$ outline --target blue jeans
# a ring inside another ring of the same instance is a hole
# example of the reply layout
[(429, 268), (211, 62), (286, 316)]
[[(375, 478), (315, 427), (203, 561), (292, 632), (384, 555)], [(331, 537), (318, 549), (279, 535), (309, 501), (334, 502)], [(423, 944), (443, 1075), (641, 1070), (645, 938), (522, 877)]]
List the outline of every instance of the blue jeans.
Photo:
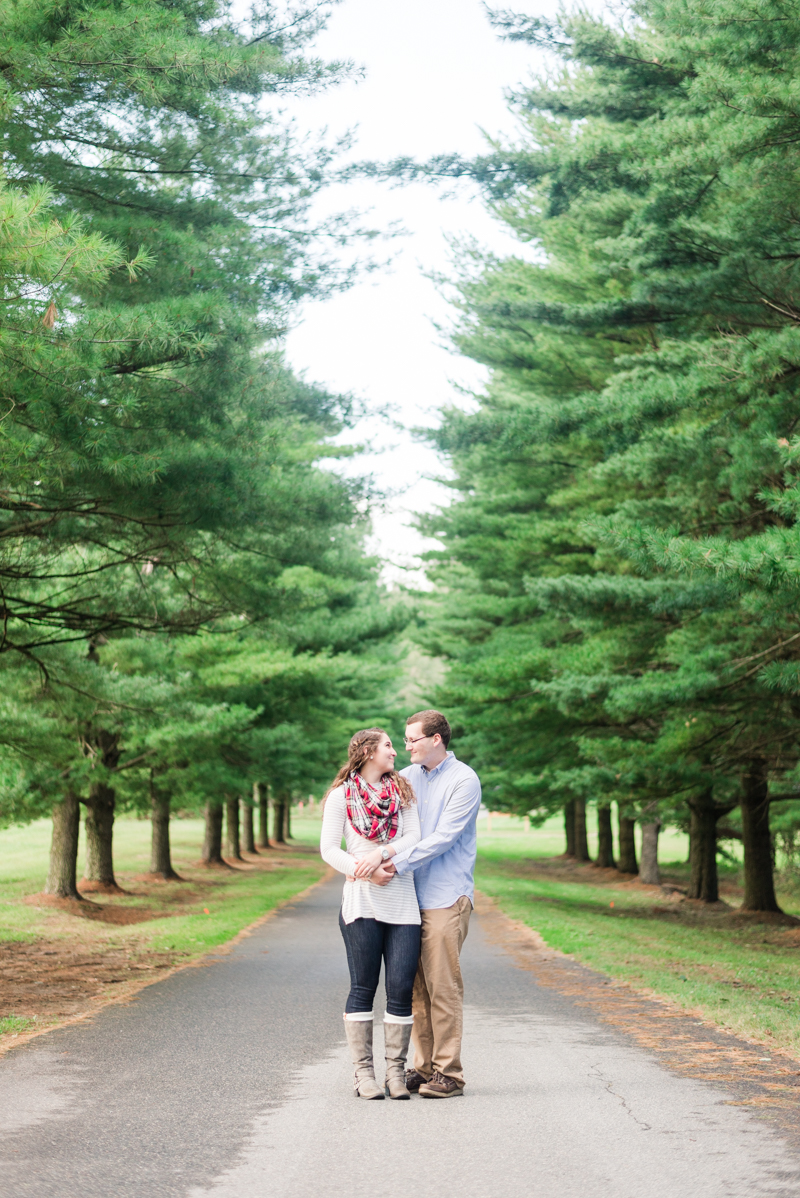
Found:
[(420, 926), (413, 924), (390, 924), (370, 918), (358, 918), (349, 924), (345, 924), (340, 911), (339, 924), (345, 944), (352, 986), (344, 1009), (346, 1013), (372, 1011), (375, 993), (378, 985), (382, 959), (385, 963), (385, 983), (387, 998), (387, 1013), (407, 1017), (412, 1014), (412, 995), (420, 951)]

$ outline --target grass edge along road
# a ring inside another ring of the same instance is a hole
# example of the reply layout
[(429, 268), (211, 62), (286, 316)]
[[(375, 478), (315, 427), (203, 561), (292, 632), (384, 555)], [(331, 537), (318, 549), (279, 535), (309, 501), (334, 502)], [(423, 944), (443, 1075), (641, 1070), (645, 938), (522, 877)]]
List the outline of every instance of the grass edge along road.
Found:
[(317, 829), (300, 827), (296, 843), (246, 858), (235, 870), (207, 870), (197, 865), (202, 832), (201, 820), (173, 820), (174, 865), (185, 882), (154, 882), (147, 877), (149, 822), (121, 817), (115, 822), (115, 849), (119, 881), (127, 893), (121, 896), (91, 895), (87, 904), (48, 900), (41, 894), (49, 835), (49, 821), (0, 831), (0, 952), (4, 960), (0, 980), (0, 1054), (36, 1035), (88, 1017), (112, 1002), (127, 1001), (142, 989), (179, 969), (198, 964), (207, 953), (223, 951), (286, 904), (293, 901), (326, 876), (327, 869), (309, 842)]
[[(678, 1008), (745, 1038), (800, 1060), (800, 992), (797, 985), (800, 960), (800, 928), (767, 916), (737, 914), (734, 904), (741, 900), (735, 864), (722, 874), (722, 896), (728, 903), (711, 910), (659, 887), (647, 886), (615, 872), (538, 854), (537, 836), (509, 826), (505, 831), (480, 837), (476, 884), (506, 915), (536, 931), (549, 947), (642, 993), (668, 1000)], [(686, 885), (684, 864), (661, 864), (664, 884)], [(800, 898), (795, 890), (778, 895), (785, 912), (800, 916)], [(553, 844), (541, 844), (552, 853)]]

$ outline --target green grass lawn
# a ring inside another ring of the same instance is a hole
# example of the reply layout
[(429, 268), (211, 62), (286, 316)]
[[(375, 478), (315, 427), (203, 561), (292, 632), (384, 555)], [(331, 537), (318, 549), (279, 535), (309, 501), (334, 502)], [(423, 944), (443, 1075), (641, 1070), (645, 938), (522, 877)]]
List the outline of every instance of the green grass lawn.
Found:
[[(535, 929), (549, 945), (596, 969), (667, 998), (731, 1030), (798, 1054), (800, 1050), (800, 929), (740, 918), (732, 911), (707, 911), (697, 903), (675, 902), (653, 890), (586, 866), (561, 869), (551, 858), (564, 849), (560, 821), (552, 820), (540, 830), (526, 831), (521, 820), (494, 820), (491, 832), (479, 821), (479, 854), (476, 879), (479, 889), (494, 898), (507, 914)], [(679, 885), (686, 882), (686, 838), (676, 834), (663, 838), (660, 856), (665, 877)], [(734, 907), (737, 900), (738, 865), (734, 862), (721, 870), (723, 896)], [(800, 894), (793, 891), (778, 894), (785, 911), (800, 916)]]
[[(204, 828), (200, 819), (174, 819), (171, 826), (174, 866), (186, 883), (145, 884), (138, 878), (149, 868), (150, 824), (146, 820), (118, 817), (114, 831), (115, 867), (119, 883), (132, 893), (122, 897), (92, 896), (97, 903), (140, 913), (147, 918), (142, 922), (123, 925), (85, 920), (76, 914), (37, 903), (34, 896), (42, 891), (46, 875), (51, 827), (49, 820), (0, 831), (0, 941), (81, 936), (115, 945), (127, 940), (154, 950), (192, 956), (226, 942), (249, 924), (319, 879), (326, 869), (317, 854), (295, 847), (288, 851), (272, 851), (254, 868), (234, 872), (206, 871), (197, 867)], [(83, 835), (81, 831), (79, 876), (83, 865)]]

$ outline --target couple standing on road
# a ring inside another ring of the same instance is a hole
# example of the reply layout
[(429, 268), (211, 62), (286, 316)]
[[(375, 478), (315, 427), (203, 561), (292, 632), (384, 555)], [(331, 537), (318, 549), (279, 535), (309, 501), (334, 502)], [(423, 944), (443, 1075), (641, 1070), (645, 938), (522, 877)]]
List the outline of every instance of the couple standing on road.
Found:
[[(463, 989), (459, 957), (468, 929), (473, 899), (477, 817), (481, 800), (480, 783), (474, 771), (448, 750), (451, 728), (442, 712), (425, 710), (408, 717), (405, 740), (412, 764), (398, 773), (393, 767), (397, 753), (385, 731), (375, 728), (358, 731), (350, 741), (347, 764), (339, 771), (325, 800), (321, 838), (322, 858), (346, 877), (339, 922), (346, 948), (352, 984), (343, 1016), (354, 1064), (356, 1096), (371, 1099), (408, 1099), (414, 1090), (427, 1099), (461, 1095), (465, 1085), (461, 1061)], [(373, 1003), (383, 960), (387, 1000), (384, 1024), (386, 1067), (386, 1086), (376, 1083), (373, 1059)], [(413, 1027), (415, 1051), (414, 1069), (404, 1071)]]

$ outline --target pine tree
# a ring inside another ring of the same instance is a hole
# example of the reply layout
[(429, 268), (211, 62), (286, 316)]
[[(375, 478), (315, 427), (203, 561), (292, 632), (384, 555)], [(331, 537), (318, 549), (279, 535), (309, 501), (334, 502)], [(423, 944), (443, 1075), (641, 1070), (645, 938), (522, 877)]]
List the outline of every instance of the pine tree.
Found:
[[(290, 40), (278, 31), (276, 11), (267, 5), (255, 24), (232, 26), (225, 7), (212, 3), (171, 6), (137, 0), (121, 21), (116, 8), (87, 4), (78, 13), (51, 5), (7, 5), (4, 10), (5, 168), (17, 183), (8, 220), (21, 222), (13, 241), (49, 202), (52, 226), (0, 263), (6, 315), (0, 361), (7, 403), (0, 463), (4, 478), (0, 528), (7, 553), (0, 561), (5, 636), (1, 647), (29, 653), (53, 640), (134, 628), (192, 628), (222, 612), (219, 588), (198, 586), (198, 572), (224, 534), (231, 545), (250, 528), (282, 544), (300, 537), (309, 507), (339, 502), (343, 491), (323, 483), (308, 497), (297, 458), (285, 452), (296, 418), (274, 342), (299, 296), (323, 293), (339, 276), (307, 222), (308, 202), (324, 181), (328, 150), (305, 151), (263, 110), (265, 97), (324, 84), (338, 73), (296, 52), (319, 20), (298, 11)], [(163, 604), (152, 567), (171, 575), (172, 604)]]

